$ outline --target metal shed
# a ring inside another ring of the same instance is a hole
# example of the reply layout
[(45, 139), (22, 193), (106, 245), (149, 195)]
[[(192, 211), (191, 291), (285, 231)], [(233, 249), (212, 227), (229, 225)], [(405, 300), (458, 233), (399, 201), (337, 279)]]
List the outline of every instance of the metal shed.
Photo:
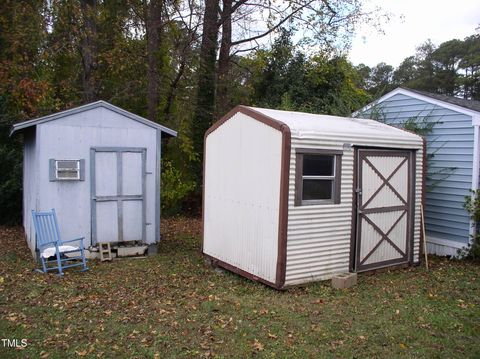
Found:
[(340, 272), (360, 272), (395, 265), (411, 265), (419, 262), (420, 242), (420, 209), (423, 193), (424, 142), (421, 137), (403, 130), (371, 120), (339, 117), (238, 106), (210, 128), (205, 135), (204, 173), (203, 252), (215, 264), (278, 289), (307, 282), (328, 279)]
[(417, 117), (434, 124), (431, 133), (426, 135), (427, 147), (427, 153), (430, 157), (427, 169), (427, 191), (425, 197), (426, 242), (428, 252), (437, 255), (447, 255), (456, 256), (458, 250), (467, 246), (471, 241), (475, 228), (468, 213), (464, 208), (465, 198), (471, 194), (470, 190), (475, 190), (479, 189), (480, 165), (480, 101), (470, 100), (404, 88), (397, 88), (356, 112), (355, 115), (361, 117), (370, 117), (381, 115), (386, 123), (401, 127), (408, 119)]
[(30, 212), (56, 208), (60, 230), (63, 238), (77, 238), (84, 235), (84, 247), (88, 248), (102, 242), (138, 241), (147, 244), (156, 244), (160, 239), (160, 177), (161, 137), (176, 136), (176, 132), (103, 101), (99, 101), (62, 112), (16, 124), (12, 127), (11, 135), (20, 132), (24, 135), (23, 193), (23, 221), (28, 245), (34, 256), (36, 252), (35, 234)]

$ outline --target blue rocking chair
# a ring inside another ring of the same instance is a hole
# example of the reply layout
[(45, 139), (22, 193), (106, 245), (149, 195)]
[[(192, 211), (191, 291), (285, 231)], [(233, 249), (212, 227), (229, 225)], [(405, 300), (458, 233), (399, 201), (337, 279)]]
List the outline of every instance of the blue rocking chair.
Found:
[[(55, 210), (53, 209), (49, 212), (36, 212), (32, 210), (33, 221), (36, 233), (37, 247), (39, 249), (42, 268), (42, 270), (37, 270), (44, 273), (57, 270), (59, 275), (63, 275), (63, 270), (67, 268), (82, 266), (81, 272), (88, 269), (86, 265), (86, 259), (84, 253), (83, 238), (78, 238), (73, 240), (63, 241), (61, 239)], [(70, 253), (79, 253), (79, 255), (67, 256)], [(76, 245), (71, 244), (78, 241)]]

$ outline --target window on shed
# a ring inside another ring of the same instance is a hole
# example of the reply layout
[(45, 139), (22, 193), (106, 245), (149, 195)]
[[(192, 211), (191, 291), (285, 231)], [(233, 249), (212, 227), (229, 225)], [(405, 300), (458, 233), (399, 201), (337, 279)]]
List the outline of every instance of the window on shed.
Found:
[(64, 160), (50, 159), (50, 181), (77, 181), (84, 180), (84, 159)]
[(295, 206), (307, 205), (340, 203), (341, 165), (341, 161), (342, 151), (335, 151), (307, 149), (298, 149), (296, 155), (296, 171)]

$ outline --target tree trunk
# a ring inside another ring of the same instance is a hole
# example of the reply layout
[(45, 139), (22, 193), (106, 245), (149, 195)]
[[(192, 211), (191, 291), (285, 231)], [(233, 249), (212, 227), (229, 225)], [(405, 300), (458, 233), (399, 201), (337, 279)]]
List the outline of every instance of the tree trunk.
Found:
[(151, 0), (147, 6), (146, 19), (147, 57), (147, 105), (148, 119), (155, 122), (159, 119), (157, 115), (160, 98), (160, 81), (161, 59), (162, 35), (162, 18), (163, 0)]
[(205, 6), (202, 38), (200, 52), (198, 76), (197, 102), (195, 115), (193, 123), (192, 133), (194, 150), (199, 156), (200, 161), (193, 164), (192, 170), (196, 180), (200, 185), (202, 176), (203, 142), (203, 138), (206, 131), (214, 120), (215, 96), (215, 69), (216, 61), (217, 43), (219, 28), (217, 23), (219, 0), (205, 0)]
[(81, 11), (84, 23), (83, 35), (80, 41), (80, 49), (82, 60), (82, 66), (83, 70), (82, 74), (83, 100), (86, 103), (96, 100), (96, 85), (94, 76), (94, 72), (97, 66), (97, 39), (96, 12), (97, 0), (81, 0), (80, 3)]
[(228, 111), (229, 103), (229, 99), (228, 88), (229, 90), (228, 81), (231, 43), (232, 37), (232, 0), (223, 0), (223, 6), (222, 17), (223, 21), (222, 26), (222, 35), (218, 66), (217, 93), (217, 104), (216, 119), (218, 119)]

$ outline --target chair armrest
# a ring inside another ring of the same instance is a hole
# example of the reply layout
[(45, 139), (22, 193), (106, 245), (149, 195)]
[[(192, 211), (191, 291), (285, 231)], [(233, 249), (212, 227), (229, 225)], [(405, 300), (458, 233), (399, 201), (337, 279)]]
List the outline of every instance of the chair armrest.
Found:
[(83, 241), (84, 237), (80, 237), (82, 238), (78, 238), (66, 241), (61, 241), (61, 244), (64, 244), (73, 242), (80, 241), (80, 247), (83, 248)]

